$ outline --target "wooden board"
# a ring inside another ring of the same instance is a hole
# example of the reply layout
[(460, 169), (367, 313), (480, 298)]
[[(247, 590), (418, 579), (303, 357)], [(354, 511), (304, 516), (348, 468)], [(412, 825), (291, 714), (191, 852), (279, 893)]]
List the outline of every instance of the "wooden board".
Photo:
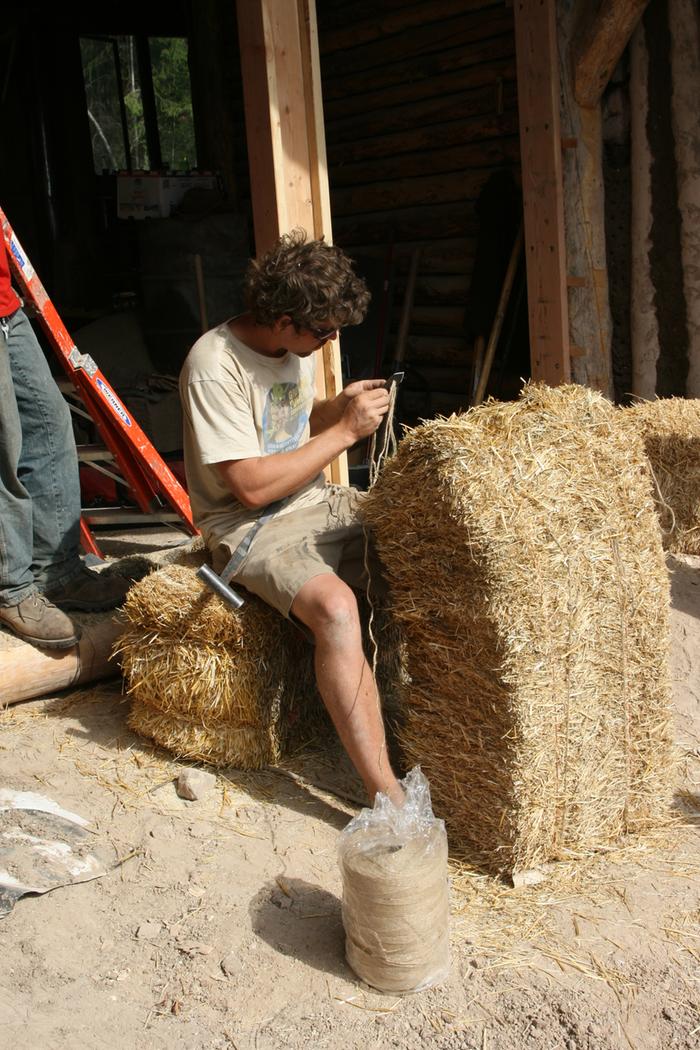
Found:
[(433, 150), (428, 161), (424, 152), (415, 152), (398, 155), (394, 154), (369, 161), (342, 164), (334, 174), (333, 182), (335, 190), (348, 186), (357, 186), (366, 183), (425, 175), (428, 171), (433, 175), (445, 172), (462, 172), (507, 165), (515, 165), (519, 162), (520, 146), (518, 136), (501, 136), (497, 139), (439, 150)]
[[(465, 121), (474, 116), (494, 114), (497, 108), (497, 85), (495, 80), (490, 84), (448, 96), (440, 95), (417, 101), (409, 105), (393, 106), (330, 121), (328, 125), (329, 136), (332, 135), (334, 144), (359, 138), (365, 139), (378, 134), (384, 135), (396, 131), (402, 131), (423, 126), (430, 128), (436, 125), (452, 121)], [(516, 90), (514, 82), (502, 85), (503, 106), (514, 110), (516, 102)]]
[(415, 59), (444, 51), (447, 42), (451, 48), (473, 46), (476, 42), (507, 32), (512, 26), (512, 14), (503, 6), (499, 5), (488, 10), (471, 12), (452, 18), (438, 21), (385, 37), (367, 44), (347, 48), (332, 55), (332, 63), (335, 77), (341, 77), (366, 69), (383, 68), (395, 62)]
[[(454, 146), (514, 135), (518, 129), (518, 112), (514, 109), (500, 114), (493, 112), (473, 118), (454, 119), (446, 122), (415, 127), (370, 137), (330, 143), (328, 152), (330, 164), (341, 165), (351, 161), (402, 154), (420, 150), (431, 152), (442, 147)], [(493, 97), (490, 105), (493, 111)]]
[[(237, 7), (256, 250), (258, 254), (270, 247), (281, 234), (300, 226), (311, 236), (332, 240), (318, 54), (318, 46), (314, 0), (239, 0)], [(316, 385), (319, 398), (336, 396), (342, 387), (338, 342), (327, 344), (317, 359)], [(345, 453), (331, 464), (328, 473), (334, 483), (348, 483), (347, 460)]]

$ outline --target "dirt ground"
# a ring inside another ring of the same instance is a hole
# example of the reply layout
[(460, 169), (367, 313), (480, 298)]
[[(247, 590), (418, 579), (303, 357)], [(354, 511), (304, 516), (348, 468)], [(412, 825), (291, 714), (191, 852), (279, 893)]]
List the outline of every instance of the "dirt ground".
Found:
[(100, 879), (21, 899), (0, 924), (0, 1045), (8, 1050), (150, 1050), (154, 1048), (193, 1050), (317, 1050), (433, 1047), (437, 1050), (690, 1050), (700, 1046), (700, 559), (670, 559), (673, 585), (673, 672), (676, 734), (681, 755), (676, 802), (679, 827), (584, 862), (557, 866), (543, 883), (518, 888), (454, 867), (451, 885), (453, 968), (441, 987), (403, 998), (379, 995), (356, 980), (344, 961), (336, 850), (337, 834), (358, 807), (348, 802), (359, 790), (336, 753), (303, 755), (291, 770), (219, 775), (215, 789), (196, 803), (179, 799), (172, 783), (182, 765), (136, 737), (126, 728), (127, 701), (118, 682), (13, 706), (0, 715), (2, 787), (39, 792), (88, 819), (116, 866)]

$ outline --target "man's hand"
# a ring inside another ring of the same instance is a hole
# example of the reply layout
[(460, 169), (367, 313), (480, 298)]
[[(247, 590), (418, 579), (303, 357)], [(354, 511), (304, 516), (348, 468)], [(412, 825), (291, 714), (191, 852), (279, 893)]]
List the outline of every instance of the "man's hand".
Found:
[[(337, 396), (331, 399), (315, 401), (310, 421), (311, 436), (315, 436), (336, 424), (345, 423), (345, 413), (350, 405), (359, 397), (365, 394), (385, 387), (385, 379), (365, 379), (348, 384)], [(350, 444), (354, 444), (360, 437), (350, 439)], [(362, 436), (368, 436), (365, 432)]]
[(381, 379), (369, 379), (356, 381), (349, 384), (342, 390), (342, 395), (349, 400), (353, 399), (364, 392), (386, 386), (386, 380)]
[(383, 380), (367, 380), (351, 384), (342, 392), (349, 399), (341, 420), (341, 425), (347, 429), (352, 444), (375, 433), (388, 410), (390, 398)]
[(333, 420), (325, 419), (325, 424), (307, 443), (293, 450), (242, 460), (223, 461), (216, 464), (223, 481), (240, 503), (251, 509), (257, 509), (295, 492), (318, 476), (319, 472), (341, 453), (376, 431), (388, 410), (390, 398), (384, 380), (364, 380), (352, 384), (331, 402), (321, 402), (315, 411), (331, 408)]

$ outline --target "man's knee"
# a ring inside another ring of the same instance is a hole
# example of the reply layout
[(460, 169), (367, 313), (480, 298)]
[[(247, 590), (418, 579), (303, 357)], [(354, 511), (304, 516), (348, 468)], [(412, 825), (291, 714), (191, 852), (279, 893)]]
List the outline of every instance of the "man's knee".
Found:
[(356, 597), (352, 589), (334, 574), (327, 573), (314, 578), (306, 583), (295, 599), (291, 611), (316, 634), (343, 632), (355, 632), (359, 626), (359, 615)]

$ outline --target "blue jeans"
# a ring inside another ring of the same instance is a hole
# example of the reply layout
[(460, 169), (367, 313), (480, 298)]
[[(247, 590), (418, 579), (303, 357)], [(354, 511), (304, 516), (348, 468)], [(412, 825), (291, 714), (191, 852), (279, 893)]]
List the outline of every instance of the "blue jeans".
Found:
[(43, 591), (64, 584), (80, 572), (80, 490), (77, 455), (69, 408), (58, 388), (26, 315), (21, 309), (0, 322), (0, 607), (16, 605), (36, 590)]

